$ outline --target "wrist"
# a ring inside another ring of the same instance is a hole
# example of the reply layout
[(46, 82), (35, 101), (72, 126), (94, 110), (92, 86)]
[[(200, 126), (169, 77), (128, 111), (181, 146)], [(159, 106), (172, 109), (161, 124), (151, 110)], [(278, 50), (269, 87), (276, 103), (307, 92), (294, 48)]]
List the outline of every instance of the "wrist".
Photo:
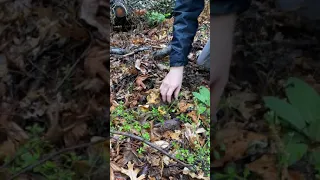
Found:
[(184, 70), (184, 66), (179, 66), (175, 67), (170, 67), (170, 71), (183, 71)]

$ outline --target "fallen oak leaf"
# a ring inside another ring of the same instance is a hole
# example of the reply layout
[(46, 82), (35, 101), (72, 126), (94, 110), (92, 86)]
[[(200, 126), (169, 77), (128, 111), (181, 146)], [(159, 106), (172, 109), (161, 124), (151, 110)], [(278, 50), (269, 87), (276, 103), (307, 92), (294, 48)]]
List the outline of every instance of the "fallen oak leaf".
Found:
[(127, 175), (128, 177), (129, 175), (130, 180), (143, 180), (145, 179), (145, 175), (144, 174), (138, 177), (137, 176), (140, 171), (138, 168), (134, 169), (133, 164), (130, 162), (128, 162), (128, 169), (121, 168), (121, 171), (122, 173)]

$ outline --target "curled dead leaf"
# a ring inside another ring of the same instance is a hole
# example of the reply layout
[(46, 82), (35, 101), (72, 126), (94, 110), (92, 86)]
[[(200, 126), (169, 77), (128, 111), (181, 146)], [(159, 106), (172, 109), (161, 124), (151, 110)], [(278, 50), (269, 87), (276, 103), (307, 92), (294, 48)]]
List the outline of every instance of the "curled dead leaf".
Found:
[(146, 89), (146, 87), (144, 83), (142, 82), (148, 78), (148, 75), (141, 75), (143, 76), (138, 76), (136, 79), (136, 83), (138, 87), (143, 87), (141, 88)]
[(147, 70), (143, 67), (141, 65), (141, 59), (137, 59), (135, 62), (135, 68), (141, 71), (143, 73), (141, 74), (146, 74), (147, 72)]

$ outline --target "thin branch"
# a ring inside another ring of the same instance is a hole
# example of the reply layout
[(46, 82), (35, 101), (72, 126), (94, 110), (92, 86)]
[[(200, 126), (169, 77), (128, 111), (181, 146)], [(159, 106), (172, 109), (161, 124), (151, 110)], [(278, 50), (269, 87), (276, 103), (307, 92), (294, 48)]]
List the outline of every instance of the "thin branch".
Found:
[(55, 92), (58, 91), (58, 90), (63, 84), (66, 79), (69, 78), (69, 77), (77, 65), (81, 60), (81, 59), (85, 57), (85, 56), (89, 51), (90, 47), (92, 46), (92, 42), (91, 42), (86, 49), (80, 56), (72, 66), (67, 72), (63, 79), (59, 83), (55, 89)]
[(91, 146), (102, 142), (107, 140), (107, 138), (103, 138), (93, 142), (86, 143), (71, 147), (62, 149), (56, 152), (50, 154), (46, 157), (35, 163), (35, 164), (28, 166), (17, 173), (9, 178), (9, 180), (12, 180), (16, 178), (22, 174), (32, 170), (33, 169), (38, 166), (51, 159), (56, 156), (64, 153), (70, 151), (77, 149)]
[(126, 136), (143, 142), (153, 148), (164, 154), (170, 158), (181, 164), (186, 167), (191, 167), (194, 165), (187, 164), (176, 158), (161, 148), (146, 140), (138, 136), (131, 134), (123, 132), (115, 131), (110, 130), (111, 135), (112, 134), (116, 134)]

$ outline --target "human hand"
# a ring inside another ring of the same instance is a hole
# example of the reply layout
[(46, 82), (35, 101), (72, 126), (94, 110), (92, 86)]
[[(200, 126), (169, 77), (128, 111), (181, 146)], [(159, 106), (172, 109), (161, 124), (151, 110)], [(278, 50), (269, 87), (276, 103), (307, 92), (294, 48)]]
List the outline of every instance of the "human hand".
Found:
[(160, 87), (160, 92), (162, 97), (162, 101), (171, 103), (172, 96), (174, 93), (174, 96), (177, 100), (181, 87), (182, 83), (184, 66), (179, 66), (181, 67), (171, 67), (169, 72), (165, 78), (164, 79)]

